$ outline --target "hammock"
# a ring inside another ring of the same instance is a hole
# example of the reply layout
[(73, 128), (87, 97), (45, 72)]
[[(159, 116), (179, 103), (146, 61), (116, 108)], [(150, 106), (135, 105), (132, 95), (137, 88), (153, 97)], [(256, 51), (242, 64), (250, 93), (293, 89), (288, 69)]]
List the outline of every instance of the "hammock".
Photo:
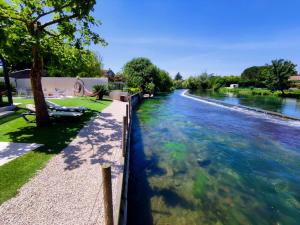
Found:
[(84, 96), (92, 97), (96, 97), (99, 93), (100, 92), (92, 92), (85, 88), (84, 89)]
[(74, 87), (74, 95), (83, 97), (81, 96), (95, 97), (100, 93), (98, 92), (92, 92), (85, 88), (84, 83), (82, 80), (79, 79), (75, 82)]

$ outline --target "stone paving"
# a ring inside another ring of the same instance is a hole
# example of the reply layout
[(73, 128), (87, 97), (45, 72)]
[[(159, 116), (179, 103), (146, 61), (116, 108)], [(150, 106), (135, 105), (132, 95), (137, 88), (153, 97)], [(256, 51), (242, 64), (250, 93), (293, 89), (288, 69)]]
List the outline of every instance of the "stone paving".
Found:
[(0, 142), (0, 166), (22, 155), (43, 145), (40, 144), (32, 143), (22, 143), (4, 142)]

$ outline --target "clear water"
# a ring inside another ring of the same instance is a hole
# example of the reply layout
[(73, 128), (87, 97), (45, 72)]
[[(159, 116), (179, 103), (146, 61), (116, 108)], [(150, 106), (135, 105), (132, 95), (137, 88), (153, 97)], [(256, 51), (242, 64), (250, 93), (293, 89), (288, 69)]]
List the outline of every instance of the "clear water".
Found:
[(230, 104), (237, 105), (241, 105), (258, 108), (271, 111), (278, 112), (286, 115), (295, 117), (300, 119), (300, 99), (290, 98), (285, 98), (274, 96), (263, 96), (239, 95), (231, 93), (223, 93), (207, 91), (206, 92), (198, 91), (192, 91), (191, 94), (203, 97), (211, 98), (223, 101)]
[(145, 101), (139, 108), (134, 116), (132, 143), (131, 168), (129, 194), (128, 224), (132, 225), (163, 224), (177, 225), (208, 224), (260, 224), (300, 224), (300, 128), (279, 124), (265, 119), (207, 104), (183, 97), (177, 91), (172, 94)]

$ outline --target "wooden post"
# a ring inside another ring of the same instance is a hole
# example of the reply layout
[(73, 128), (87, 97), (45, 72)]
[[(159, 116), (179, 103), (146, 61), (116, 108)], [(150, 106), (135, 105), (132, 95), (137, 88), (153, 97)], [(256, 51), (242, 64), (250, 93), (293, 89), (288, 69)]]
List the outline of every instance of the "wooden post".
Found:
[(130, 105), (126, 104), (126, 114), (127, 122), (126, 120), (127, 124), (127, 128), (128, 130), (129, 118), (129, 106)]
[(111, 174), (111, 169), (110, 165), (103, 165), (102, 168), (103, 186), (103, 191), (104, 209), (104, 219), (105, 225), (112, 225), (114, 224), (113, 219), (113, 210), (112, 193)]
[(126, 127), (127, 119), (125, 115), (123, 118), (123, 125), (122, 140), (122, 149), (123, 157), (125, 157), (126, 153)]
[(131, 110), (132, 104), (131, 106), (132, 102), (131, 101), (132, 99), (130, 95), (128, 103), (129, 105), (129, 117), (131, 120)]

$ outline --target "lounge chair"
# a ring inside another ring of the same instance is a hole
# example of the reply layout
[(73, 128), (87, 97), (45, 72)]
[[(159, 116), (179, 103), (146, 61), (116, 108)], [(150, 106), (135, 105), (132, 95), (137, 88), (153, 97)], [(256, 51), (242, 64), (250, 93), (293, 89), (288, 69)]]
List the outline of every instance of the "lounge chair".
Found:
[[(74, 118), (75, 117), (79, 117), (83, 115), (83, 113), (77, 112), (70, 112), (54, 111), (50, 111), (48, 112), (50, 117), (55, 118), (70, 117)], [(27, 112), (21, 114), (21, 115), (25, 120), (29, 122), (29, 121), (26, 117), (26, 116), (31, 115), (36, 115), (36, 110), (34, 105), (32, 104), (27, 104), (26, 106)]]
[(46, 100), (47, 105), (50, 110), (65, 112), (84, 112), (88, 109), (84, 107), (68, 107), (59, 105), (50, 101), (48, 101)]
[(59, 97), (63, 96), (64, 98), (66, 95), (66, 90), (64, 89), (55, 88), (56, 95)]

